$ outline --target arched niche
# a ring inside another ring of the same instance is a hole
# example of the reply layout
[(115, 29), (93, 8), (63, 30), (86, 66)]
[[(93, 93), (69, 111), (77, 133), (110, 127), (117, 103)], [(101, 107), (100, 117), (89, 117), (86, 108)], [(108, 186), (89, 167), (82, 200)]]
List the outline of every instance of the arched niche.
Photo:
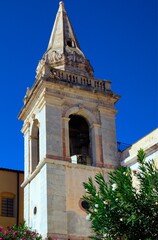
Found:
[[(82, 106), (78, 105), (79, 106), (74, 106), (65, 110), (62, 115), (63, 119), (63, 127), (64, 131), (63, 138), (63, 149), (65, 149), (65, 156), (72, 159), (69, 160), (73, 163), (77, 163), (77, 162), (75, 155), (71, 155), (73, 154), (71, 144), (72, 144), (72, 140), (70, 136), (70, 132), (69, 128), (70, 124), (69, 123), (72, 115), (76, 115), (81, 117), (84, 118), (87, 123), (89, 131), (89, 144), (88, 153), (87, 157), (89, 158), (87, 165), (91, 165), (95, 166), (99, 163), (100, 167), (102, 163), (102, 145), (101, 138), (100, 123), (99, 116), (90, 111), (86, 108)], [(82, 161), (77, 161), (79, 162), (81, 162)]]
[(32, 129), (31, 134), (31, 172), (33, 172), (38, 164), (39, 162), (39, 154), (40, 156), (39, 151), (40, 153), (39, 144), (39, 123), (37, 119), (33, 121)]
[(92, 165), (91, 146), (90, 131), (90, 127), (88, 121), (83, 116), (76, 114), (72, 114), (68, 117), (70, 118), (69, 123), (69, 138), (70, 154), (72, 162), (72, 163), (88, 165)]

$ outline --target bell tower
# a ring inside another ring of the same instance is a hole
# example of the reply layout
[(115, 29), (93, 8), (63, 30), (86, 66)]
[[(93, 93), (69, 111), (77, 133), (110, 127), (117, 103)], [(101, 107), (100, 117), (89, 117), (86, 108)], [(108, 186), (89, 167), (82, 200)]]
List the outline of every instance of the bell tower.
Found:
[(24, 105), (19, 114), (19, 119), (24, 121), (22, 130), (24, 137), (25, 178), (23, 183), (24, 191), (24, 217), (27, 224), (41, 233), (44, 240), (49, 237), (59, 239), (86, 239), (90, 234), (89, 222), (86, 219), (86, 213), (83, 208), (81, 198), (84, 192), (82, 184), (90, 176), (94, 176), (98, 171), (102, 171), (105, 175), (109, 170), (118, 166), (115, 120), (116, 111), (114, 105), (119, 100), (119, 96), (111, 90), (111, 82), (106, 80), (101, 80), (94, 77), (92, 66), (83, 53), (80, 47), (69, 19), (64, 7), (64, 3), (60, 2), (54, 25), (49, 42), (48, 47), (37, 67), (36, 72), (36, 79), (31, 89), (28, 89), (24, 99)]

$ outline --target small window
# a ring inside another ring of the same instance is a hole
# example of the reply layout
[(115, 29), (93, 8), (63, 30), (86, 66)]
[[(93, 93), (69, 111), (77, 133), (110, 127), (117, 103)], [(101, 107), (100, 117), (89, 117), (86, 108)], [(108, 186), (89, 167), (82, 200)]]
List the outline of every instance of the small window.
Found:
[(90, 206), (90, 203), (85, 200), (81, 199), (79, 202), (79, 205), (82, 210), (85, 211), (89, 210)]
[(72, 42), (73, 41), (69, 40), (68, 39), (67, 44), (69, 47), (72, 47)]
[(2, 193), (1, 202), (1, 216), (8, 217), (14, 217), (14, 194), (4, 193), (3, 195)]
[(76, 47), (75, 46), (75, 42), (71, 39), (68, 39), (67, 42), (67, 46), (71, 47), (72, 48)]
[(38, 214), (37, 213), (37, 207), (35, 206), (33, 210), (34, 215)]
[(81, 205), (83, 209), (88, 210), (90, 207), (90, 205), (87, 201), (83, 200), (82, 199)]

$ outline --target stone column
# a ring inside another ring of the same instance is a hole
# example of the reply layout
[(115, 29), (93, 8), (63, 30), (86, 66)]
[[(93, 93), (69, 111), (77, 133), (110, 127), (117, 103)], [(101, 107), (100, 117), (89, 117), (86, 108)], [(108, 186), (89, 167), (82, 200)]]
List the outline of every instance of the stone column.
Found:
[(63, 127), (62, 130), (62, 135), (63, 151), (63, 156), (65, 160), (70, 162), (71, 161), (70, 156), (70, 145), (69, 141), (70, 143), (69, 136), (69, 122), (70, 118), (63, 117), (62, 120)]
[(102, 144), (101, 135), (100, 126), (101, 128), (100, 124), (92, 124), (91, 127), (91, 134), (92, 148), (93, 164), (94, 165), (100, 167), (102, 167), (103, 163), (102, 148)]

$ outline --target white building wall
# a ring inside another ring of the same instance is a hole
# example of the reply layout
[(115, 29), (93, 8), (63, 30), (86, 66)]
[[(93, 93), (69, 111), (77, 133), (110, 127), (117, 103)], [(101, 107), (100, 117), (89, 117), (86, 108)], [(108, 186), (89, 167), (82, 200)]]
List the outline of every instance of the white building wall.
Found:
[[(33, 227), (31, 228), (37, 230), (37, 232), (42, 233), (43, 236), (46, 237), (47, 231), (47, 185), (46, 181), (47, 177), (46, 176), (47, 174), (46, 165), (41, 168), (39, 173), (34, 177), (30, 184), (30, 208), (29, 210), (30, 222), (29, 226)], [(35, 210), (36, 207), (36, 213), (34, 212)]]
[(139, 140), (131, 146), (122, 152), (120, 158), (122, 167), (123, 166), (129, 166), (134, 170), (138, 168), (137, 157), (138, 152), (141, 148), (142, 149), (145, 151), (147, 161), (153, 159), (157, 164), (158, 162), (158, 128), (157, 128), (150, 133)]
[(29, 227), (29, 195), (30, 197), (29, 190), (29, 186), (31, 185), (27, 184), (24, 189), (24, 221), (26, 221), (26, 223)]

